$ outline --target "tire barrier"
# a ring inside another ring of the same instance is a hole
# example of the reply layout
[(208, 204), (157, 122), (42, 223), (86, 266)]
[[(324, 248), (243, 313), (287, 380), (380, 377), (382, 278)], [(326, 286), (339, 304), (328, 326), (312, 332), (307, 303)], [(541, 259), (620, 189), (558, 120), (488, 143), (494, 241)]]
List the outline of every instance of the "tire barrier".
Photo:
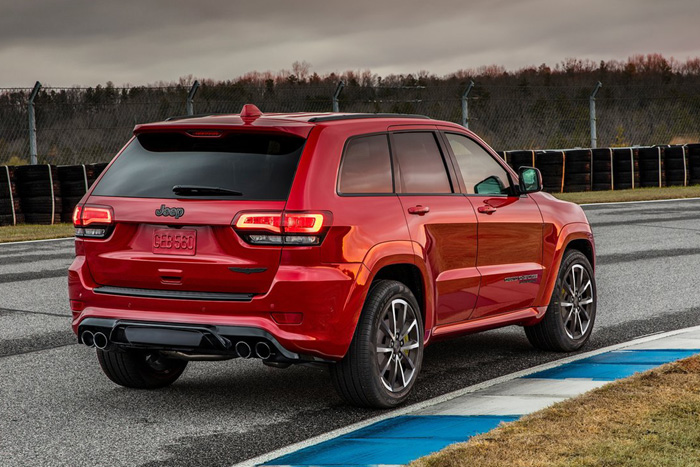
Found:
[[(63, 199), (63, 203), (61, 217), (63, 222), (71, 222), (74, 208), (77, 205), (106, 164), (94, 164), (86, 165), (65, 165), (57, 167)], [(97, 170), (97, 175), (94, 174)]]
[(63, 166), (41, 165), (11, 166), (0, 166), (0, 225), (14, 225), (23, 223), (42, 224), (50, 224), (72, 221), (72, 212), (92, 184), (108, 164), (100, 163), (98, 164)]
[(24, 222), (24, 217), (22, 213), (20, 202), (14, 177), (15, 167), (2, 166), (0, 169), (0, 226), (7, 225), (14, 225)]
[[(543, 178), (544, 190), (548, 192), (567, 192), (613, 190), (647, 187), (700, 185), (700, 143), (695, 144), (643, 147), (609, 148), (557, 150), (528, 150), (498, 151), (499, 155), (516, 171), (523, 166), (533, 166), (541, 170)], [(54, 166), (50, 165), (0, 166), (0, 226), (27, 223), (48, 224), (72, 221), (72, 212), (86, 192), (106, 167), (107, 163)]]
[(689, 185), (700, 184), (700, 144), (689, 144), (686, 149), (687, 171), (688, 183)]
[(528, 150), (502, 151), (497, 153), (516, 171), (523, 166), (533, 166), (541, 170), (543, 178), (544, 190), (550, 192), (573, 192), (630, 189), (645, 187), (685, 186), (700, 184), (700, 144), (641, 147), (609, 148), (557, 150)]

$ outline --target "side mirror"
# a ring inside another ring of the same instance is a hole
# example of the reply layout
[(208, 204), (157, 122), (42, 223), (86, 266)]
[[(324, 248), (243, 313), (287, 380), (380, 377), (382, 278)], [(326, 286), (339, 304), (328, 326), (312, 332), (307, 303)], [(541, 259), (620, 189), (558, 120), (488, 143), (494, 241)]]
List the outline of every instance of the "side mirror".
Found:
[(542, 176), (540, 172), (537, 168), (529, 167), (522, 167), (518, 170), (519, 180), (519, 192), (522, 194), (542, 191), (543, 187)]

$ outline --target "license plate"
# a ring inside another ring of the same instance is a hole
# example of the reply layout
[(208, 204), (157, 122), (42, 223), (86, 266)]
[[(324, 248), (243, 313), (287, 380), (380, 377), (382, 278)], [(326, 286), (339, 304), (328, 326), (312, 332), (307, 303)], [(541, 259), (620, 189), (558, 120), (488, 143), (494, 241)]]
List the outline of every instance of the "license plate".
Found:
[(153, 253), (173, 255), (195, 255), (196, 247), (196, 230), (174, 229), (158, 229), (154, 231), (153, 238), (152, 249)]

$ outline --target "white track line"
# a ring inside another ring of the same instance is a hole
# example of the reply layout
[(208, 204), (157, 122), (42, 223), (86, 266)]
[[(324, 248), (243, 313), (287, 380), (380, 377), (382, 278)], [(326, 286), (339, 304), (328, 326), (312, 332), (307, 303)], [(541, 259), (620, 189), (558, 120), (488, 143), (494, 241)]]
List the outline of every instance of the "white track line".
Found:
[(476, 391), (531, 374), (604, 353), (638, 344), (652, 341), (671, 336), (699, 330), (700, 326), (696, 326), (687, 328), (645, 336), (626, 342), (579, 354), (499, 377), (424, 401), (363, 421), (338, 429), (329, 432), (259, 456), (252, 459), (235, 464), (235, 467), (252, 467), (299, 450), (346, 434), (387, 419), (409, 414)]
[(9, 245), (13, 245), (31, 243), (47, 242), (58, 241), (63, 241), (71, 239), (74, 239), (74, 237), (62, 237), (60, 238), (50, 239), (36, 240), (8, 242), (0, 242), (0, 246)]
[(686, 198), (664, 199), (653, 200), (635, 201), (630, 201), (610, 202), (592, 203), (580, 204), (580, 206), (600, 206), (605, 205), (628, 204), (655, 203), (664, 202), (689, 201), (696, 200), (700, 200), (700, 197), (694, 197), (692, 198)]

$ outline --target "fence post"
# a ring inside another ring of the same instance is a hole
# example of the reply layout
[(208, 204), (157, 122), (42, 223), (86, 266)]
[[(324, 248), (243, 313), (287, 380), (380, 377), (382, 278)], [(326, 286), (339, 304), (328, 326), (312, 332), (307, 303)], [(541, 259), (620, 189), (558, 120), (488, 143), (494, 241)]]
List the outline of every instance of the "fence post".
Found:
[(462, 126), (469, 130), (468, 104), (468, 96), (475, 84), (473, 80), (471, 80), (468, 86), (463, 94), (461, 98), (462, 112)]
[(595, 102), (597, 93), (602, 86), (602, 84), (599, 80), (589, 99), (590, 124), (591, 144), (591, 148), (597, 148), (597, 136), (596, 115), (596, 111)]
[(345, 85), (345, 83), (341, 80), (338, 84), (333, 96), (332, 100), (333, 112), (339, 112), (339, 97)]
[(30, 161), (32, 165), (37, 165), (37, 151), (36, 128), (36, 120), (35, 115), (34, 100), (41, 87), (41, 83), (37, 81), (34, 86), (29, 98), (28, 105), (29, 131), (29, 139)]
[(195, 80), (188, 94), (186, 102), (186, 111), (187, 115), (194, 115), (193, 106), (193, 101), (196, 93), (200, 85), (199, 81)]

